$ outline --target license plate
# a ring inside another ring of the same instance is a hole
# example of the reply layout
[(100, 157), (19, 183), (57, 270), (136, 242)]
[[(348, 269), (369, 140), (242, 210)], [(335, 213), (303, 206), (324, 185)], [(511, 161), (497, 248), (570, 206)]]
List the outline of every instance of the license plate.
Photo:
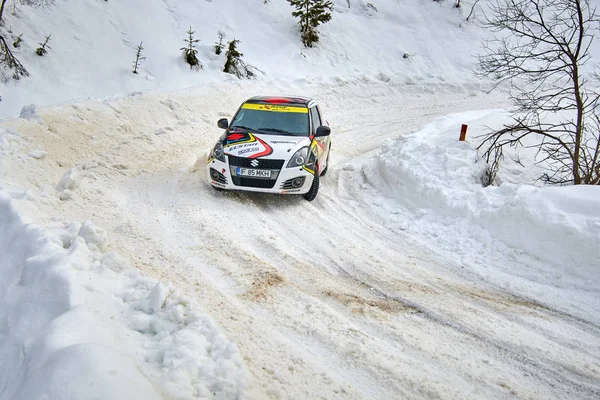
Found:
[(252, 169), (246, 168), (242, 168), (238, 167), (236, 170), (236, 175), (241, 176), (245, 176), (261, 178), (270, 178), (271, 176), (272, 171), (270, 170)]

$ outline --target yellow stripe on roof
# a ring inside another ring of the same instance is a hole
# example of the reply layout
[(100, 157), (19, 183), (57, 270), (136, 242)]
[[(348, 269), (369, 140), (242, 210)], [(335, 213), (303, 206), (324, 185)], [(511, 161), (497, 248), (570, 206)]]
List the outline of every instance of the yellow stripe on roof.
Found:
[(246, 103), (242, 105), (242, 109), (259, 110), (264, 111), (277, 112), (300, 113), (304, 113), (308, 114), (308, 108), (304, 107), (287, 106), (264, 104)]

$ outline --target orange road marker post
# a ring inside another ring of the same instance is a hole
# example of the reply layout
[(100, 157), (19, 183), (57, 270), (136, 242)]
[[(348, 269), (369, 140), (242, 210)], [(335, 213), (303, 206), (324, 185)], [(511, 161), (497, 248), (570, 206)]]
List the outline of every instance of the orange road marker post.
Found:
[(459, 141), (465, 141), (466, 139), (467, 127), (469, 127), (465, 124), (462, 124), (460, 134)]

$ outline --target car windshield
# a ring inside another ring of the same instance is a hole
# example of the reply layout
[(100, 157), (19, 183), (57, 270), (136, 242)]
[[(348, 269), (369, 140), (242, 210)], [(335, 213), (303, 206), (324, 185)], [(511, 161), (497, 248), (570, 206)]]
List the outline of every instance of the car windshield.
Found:
[(304, 107), (283, 106), (246, 103), (241, 108), (232, 121), (230, 128), (239, 128), (259, 133), (266, 134), (289, 136), (309, 136), (309, 122), (308, 109)]

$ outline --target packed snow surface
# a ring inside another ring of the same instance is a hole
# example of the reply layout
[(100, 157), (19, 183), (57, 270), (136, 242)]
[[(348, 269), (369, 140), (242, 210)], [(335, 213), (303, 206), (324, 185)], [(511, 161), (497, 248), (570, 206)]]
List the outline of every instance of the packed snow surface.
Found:
[[(109, 379), (110, 366), (123, 358), (119, 372), (149, 384), (147, 398), (209, 398), (212, 391), (224, 398), (376, 398), (597, 398), (600, 391), (600, 319), (598, 251), (600, 197), (595, 187), (549, 188), (517, 184), (514, 173), (504, 174), (501, 186), (482, 188), (479, 177), (485, 168), (473, 147), (477, 134), (507, 118), (497, 107), (505, 105), (504, 98), (481, 94), (475, 87), (447, 85), (415, 86), (376, 81), (342, 80), (336, 84), (222, 84), (173, 93), (150, 93), (117, 100), (38, 109), (39, 121), (18, 118), (2, 123), (2, 182), (5, 218), (30, 220), (46, 232), (50, 248), (27, 252), (31, 239), (7, 240), (26, 247), (8, 255), (19, 268), (34, 254), (57, 259), (72, 254), (84, 268), (64, 267), (48, 288), (67, 284), (75, 294), (56, 304), (45, 301), (52, 312), (31, 319), (45, 328), (21, 337), (8, 328), (13, 341), (47, 341), (54, 345), (24, 354), (51, 354), (58, 346), (44, 332), (70, 328), (59, 320), (75, 310), (89, 310), (97, 315), (60, 344), (99, 343), (110, 349), (98, 363), (94, 351), (62, 354), (77, 364), (107, 365), (88, 372)], [(205, 181), (204, 156), (220, 134), (215, 120), (231, 116), (242, 100), (256, 93), (299, 93), (317, 98), (333, 130), (332, 166), (312, 204), (299, 197), (214, 191)], [(19, 368), (23, 355), (10, 353), (1, 357), (27, 379), (36, 379), (31, 371)], [(11, 378), (1, 395), (7, 399), (26, 387)], [(470, 124), (467, 143), (457, 141), (461, 123)], [(31, 229), (16, 221), (10, 235)], [(7, 281), (18, 291), (20, 271)], [(95, 334), (104, 321), (112, 336)], [(33, 149), (48, 152), (44, 158), (29, 157)], [(52, 363), (45, 365), (57, 374), (68, 373)], [(72, 382), (72, 392), (88, 391)], [(84, 312), (71, 318), (84, 322)], [(4, 312), (18, 312), (17, 304)]]

